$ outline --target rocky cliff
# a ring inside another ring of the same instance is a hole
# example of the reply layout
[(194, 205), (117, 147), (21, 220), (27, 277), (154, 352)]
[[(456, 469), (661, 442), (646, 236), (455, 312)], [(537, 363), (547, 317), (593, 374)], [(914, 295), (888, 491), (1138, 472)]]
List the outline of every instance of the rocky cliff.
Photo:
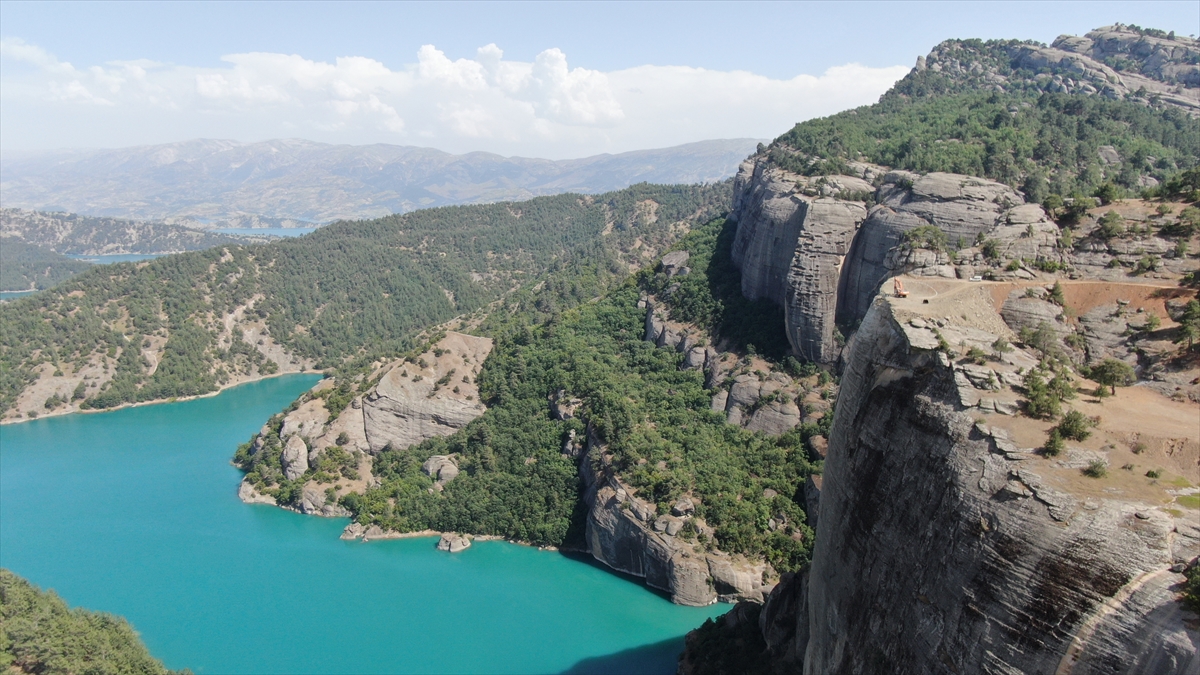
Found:
[(647, 585), (669, 593), (673, 602), (700, 607), (715, 602), (762, 601), (773, 585), (766, 582), (774, 575), (768, 564), (719, 551), (707, 551), (695, 541), (677, 536), (688, 520), (696, 532), (712, 537), (712, 529), (694, 514), (694, 504), (687, 497), (675, 504), (670, 514), (658, 515), (654, 504), (638, 497), (637, 491), (621, 481), (609, 464), (610, 457), (601, 443), (589, 432), (586, 458), (581, 468), (586, 488), (584, 499), (589, 511), (586, 523), (586, 547), (593, 557), (615, 570), (645, 579)]
[[(982, 250), (964, 251), (955, 267), (945, 251), (899, 250), (907, 232), (933, 226), (958, 249), (970, 249), (983, 234), (995, 237), (1005, 257), (1060, 257), (1054, 249), (1059, 230), (1038, 205), (1025, 205), (1023, 197), (1007, 185), (983, 179), (949, 173), (918, 174), (858, 163), (853, 166), (862, 176), (802, 176), (773, 165), (767, 153), (752, 156), (741, 167), (735, 182), (735, 201), (730, 215), (739, 225), (731, 256), (742, 273), (743, 294), (749, 299), (768, 298), (784, 307), (788, 340), (797, 356), (819, 363), (833, 363), (839, 358), (843, 345), (838, 323), (847, 328), (862, 319), (884, 278), (917, 268), (926, 274), (953, 278), (975, 274), (970, 262), (984, 263)], [(865, 201), (841, 200), (842, 195), (879, 202), (868, 211)], [(879, 182), (876, 189), (866, 178)]]
[[(1135, 472), (1135, 463), (1181, 461), (1174, 470), (1194, 482), (1200, 450), (1196, 404), (1170, 401), (1143, 387), (1132, 387), (1118, 406), (1073, 402), (1077, 408), (1102, 415), (1095, 437), (1057, 458), (1035, 452), (1048, 426), (980, 402), (990, 396), (1002, 400), (1009, 376), (1028, 355), (1012, 353), (993, 363), (986, 379), (966, 360), (947, 353), (945, 336), (954, 335), (971, 344), (1005, 334), (994, 304), (979, 296), (958, 305), (958, 296), (983, 290), (967, 282), (945, 282), (936, 292), (906, 299), (879, 297), (850, 343), (821, 486), (816, 546), (811, 567), (803, 574), (785, 576), (760, 610), (733, 612), (722, 629), (730, 632), (753, 622), (776, 671), (811, 673), (1186, 673), (1197, 667), (1200, 632), (1176, 600), (1184, 566), (1200, 553), (1200, 528), (1195, 510), (1170, 503), (1179, 492)], [(1112, 465), (1131, 460), (1103, 480), (1080, 473), (1091, 461)], [(707, 672), (694, 639), (682, 663), (688, 672)], [(1147, 438), (1155, 458), (1125, 451), (1136, 437)], [(974, 307), (977, 313), (949, 314), (956, 307)]]

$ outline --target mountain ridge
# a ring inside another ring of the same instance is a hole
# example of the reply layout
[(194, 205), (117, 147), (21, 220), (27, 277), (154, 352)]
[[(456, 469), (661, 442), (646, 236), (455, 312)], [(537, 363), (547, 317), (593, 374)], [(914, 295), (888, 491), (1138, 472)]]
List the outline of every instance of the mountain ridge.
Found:
[(758, 139), (711, 140), (671, 147), (564, 160), (507, 157), (479, 151), (455, 156), (432, 148), (378, 144), (362, 146), (324, 144), (297, 139), (279, 139), (253, 143), (205, 139), (108, 150), (52, 153), (3, 161), (3, 206), (9, 207), (191, 224), (195, 226), (301, 226), (344, 220), (379, 217), (430, 207), (520, 200), (566, 192), (603, 193), (638, 183), (679, 184), (712, 183), (732, 176), (741, 160), (757, 146)]

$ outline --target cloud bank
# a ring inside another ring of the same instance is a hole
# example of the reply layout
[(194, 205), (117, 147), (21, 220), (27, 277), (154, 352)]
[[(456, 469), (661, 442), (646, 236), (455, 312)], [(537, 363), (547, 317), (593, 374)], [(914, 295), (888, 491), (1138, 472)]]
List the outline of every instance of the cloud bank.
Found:
[(546, 49), (531, 62), (509, 61), (494, 43), (480, 48), (473, 59), (452, 59), (432, 45), (422, 46), (414, 62), (394, 69), (377, 60), (359, 56), (341, 57), (330, 63), (287, 54), (255, 52), (223, 56), (219, 67), (196, 67), (136, 60), (79, 68), (19, 39), (0, 40), (0, 135), (6, 152), (64, 147), (109, 147), (175, 141), (198, 137), (231, 138), (248, 141), (292, 136), (348, 144), (382, 143), (426, 145), (453, 152), (484, 150), (502, 154), (562, 158), (671, 145), (712, 138), (775, 137), (798, 121), (873, 102), (909, 69), (904, 66), (873, 68), (852, 64), (831, 68), (819, 76), (801, 75), (783, 81), (743, 71), (718, 71), (679, 66), (645, 66), (606, 72), (571, 66), (561, 49)]

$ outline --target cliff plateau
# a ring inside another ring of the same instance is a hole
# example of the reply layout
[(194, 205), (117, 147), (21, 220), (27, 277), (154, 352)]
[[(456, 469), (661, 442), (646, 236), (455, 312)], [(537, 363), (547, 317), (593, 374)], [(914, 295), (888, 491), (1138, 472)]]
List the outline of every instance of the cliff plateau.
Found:
[[(1200, 531), (1194, 511), (1165, 507), (1177, 492), (1123, 470), (1103, 483), (1079, 475), (1087, 460), (1117, 463), (1126, 457), (1112, 440), (1127, 439), (1139, 423), (1106, 405), (1098, 438), (1058, 459), (1033, 451), (1045, 431), (1021, 418), (969, 408), (963, 396), (965, 367), (939, 346), (937, 334), (975, 335), (980, 342), (996, 334), (985, 330), (992, 318), (942, 316), (947, 298), (924, 304), (931, 294), (908, 298), (877, 297), (850, 343), (825, 464), (813, 563), (803, 574), (785, 575), (761, 609), (745, 606), (724, 620), (723, 630), (757, 630), (777, 672), (834, 673), (1191, 673), (1200, 661), (1200, 632), (1175, 598), (1183, 578), (1180, 571), (1200, 553)], [(1130, 397), (1158, 397), (1152, 406), (1135, 398), (1118, 405), (1146, 418), (1140, 428), (1165, 438), (1150, 441), (1186, 457), (1178, 469), (1194, 481), (1200, 449), (1195, 403), (1169, 401), (1146, 388), (1132, 387)], [(945, 282), (940, 295), (968, 292), (981, 288), (961, 282)], [(681, 671), (707, 672), (695, 655), (684, 654)], [(1005, 355), (1004, 361), (1015, 363), (1029, 356)]]

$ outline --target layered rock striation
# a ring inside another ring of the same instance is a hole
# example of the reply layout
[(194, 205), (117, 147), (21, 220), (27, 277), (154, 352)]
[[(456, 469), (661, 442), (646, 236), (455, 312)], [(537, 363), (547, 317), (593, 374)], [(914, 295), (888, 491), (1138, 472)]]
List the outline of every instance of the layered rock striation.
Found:
[(393, 365), (382, 377), (377, 386), (364, 397), (363, 406), (365, 433), (372, 453), (378, 453), (390, 444), (398, 448), (408, 447), (429, 438), (450, 435), (484, 413), (486, 409), (478, 399), (478, 391), (474, 379), (492, 347), (492, 339), (449, 332), (431, 351), (415, 359)]

